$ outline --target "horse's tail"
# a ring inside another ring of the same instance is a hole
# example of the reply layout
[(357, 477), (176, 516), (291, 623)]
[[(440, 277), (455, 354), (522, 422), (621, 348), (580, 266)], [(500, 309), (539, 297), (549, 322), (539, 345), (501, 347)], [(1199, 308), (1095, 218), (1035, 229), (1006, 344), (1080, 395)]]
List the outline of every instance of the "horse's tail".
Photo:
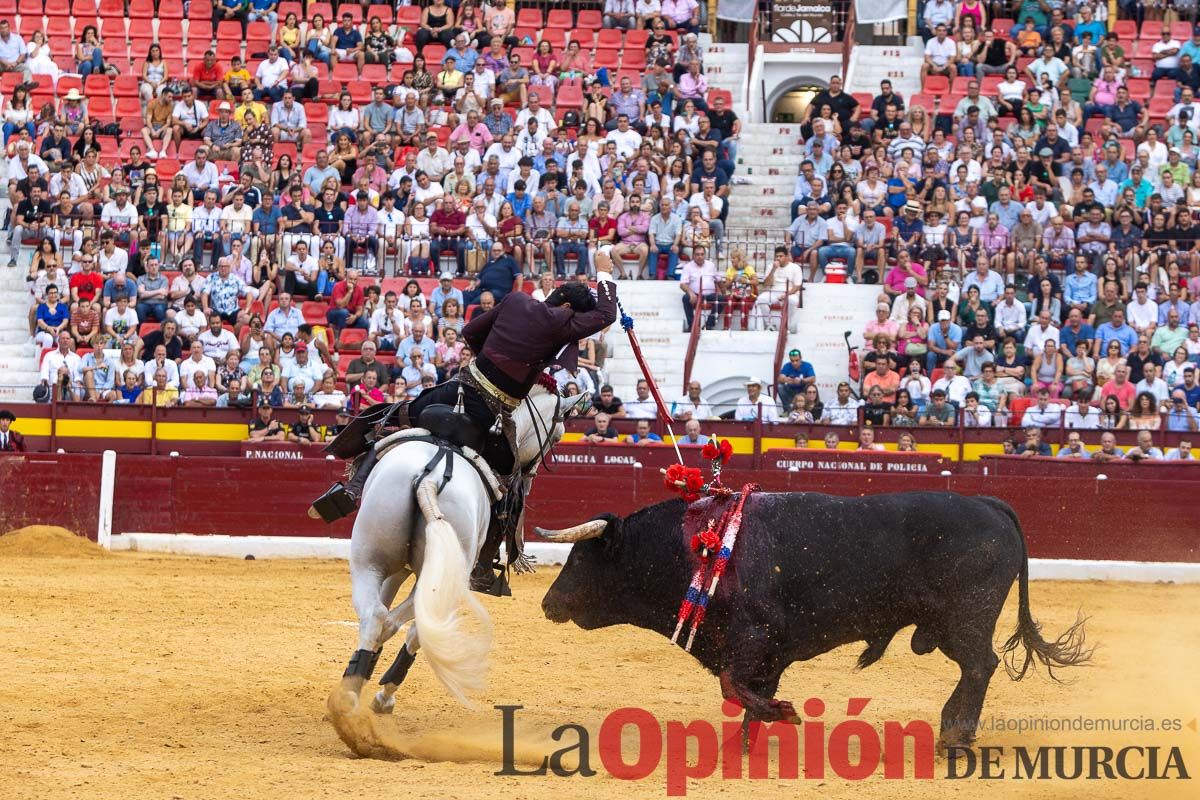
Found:
[[(439, 510), (437, 483), (431, 478), (427, 478), (418, 485), (415, 496), (426, 523), (424, 555), (419, 570), (414, 599), (415, 623), (421, 649), (426, 655), (432, 671), (459, 702), (469, 707), (473, 705), (468, 695), (482, 691), (485, 685), (488, 653), (491, 645), (492, 626), (488, 613), (469, 590), (469, 568), (456, 532)], [(475, 617), (474, 631), (465, 626), (466, 616)], [(467, 614), (461, 613), (465, 605)]]
[(1084, 630), (1085, 617), (1079, 615), (1075, 623), (1052, 642), (1045, 641), (1041, 634), (1041, 627), (1032, 616), (1029, 602), (1028, 579), (1028, 556), (1023, 531), (1014, 511), (1006, 504), (995, 501), (1004, 513), (1012, 519), (1022, 546), (1022, 563), (1018, 579), (1019, 600), (1017, 628), (1003, 646), (1003, 654), (1006, 671), (1012, 680), (1020, 680), (1035, 663), (1035, 659), (1043, 665), (1051, 678), (1057, 680), (1054, 668), (1086, 664), (1091, 658), (1094, 649), (1087, 647)]

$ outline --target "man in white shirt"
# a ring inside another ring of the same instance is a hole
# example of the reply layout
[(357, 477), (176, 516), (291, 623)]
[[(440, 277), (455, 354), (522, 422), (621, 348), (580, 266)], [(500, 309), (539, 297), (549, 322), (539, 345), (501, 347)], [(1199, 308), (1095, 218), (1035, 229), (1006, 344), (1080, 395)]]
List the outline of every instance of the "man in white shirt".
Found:
[(186, 85), (180, 99), (175, 104), (173, 111), (173, 124), (172, 137), (177, 149), (181, 139), (201, 139), (209, 114), (207, 106), (204, 102), (197, 100), (194, 90), (190, 85)]
[(155, 347), (152, 359), (146, 362), (143, 369), (144, 385), (148, 387), (154, 386), (156, 373), (160, 369), (164, 370), (167, 376), (167, 385), (174, 389), (179, 389), (179, 373), (178, 366), (175, 361), (166, 357), (166, 345), (160, 344)]
[(202, 147), (197, 150), (193, 160), (184, 165), (180, 172), (186, 179), (193, 193), (194, 199), (198, 201), (203, 200), (206, 191), (211, 190), (215, 192), (219, 190), (219, 173), (214, 163), (208, 160), (208, 150)]
[(308, 242), (302, 239), (297, 241), (293, 252), (286, 261), (284, 267), (284, 289), (286, 293), (311, 298), (317, 291), (317, 284), (319, 268), (316, 258), (310, 254)]
[(691, 380), (688, 385), (686, 394), (673, 402), (670, 409), (673, 418), (677, 420), (686, 421), (693, 419), (702, 420), (710, 419), (713, 415), (711, 406), (702, 395), (702, 387), (699, 381)]
[(1024, 304), (1015, 299), (1015, 286), (1007, 285), (1004, 290), (1004, 294), (994, 306), (995, 314), (995, 326), (1002, 339), (1010, 336), (1018, 339), (1022, 339), (1027, 322), (1027, 311)]
[(1151, 82), (1155, 82), (1163, 78), (1170, 78), (1179, 66), (1179, 53), (1182, 45), (1171, 36), (1170, 26), (1163, 24), (1160, 40), (1154, 43), (1151, 49), (1151, 55), (1155, 63), (1150, 78)]
[(398, 308), (398, 296), (393, 292), (389, 291), (384, 298), (384, 303), (373, 312), (370, 321), (369, 334), (380, 349), (395, 350), (403, 335), (405, 315)]
[(1035, 405), (1029, 407), (1024, 413), (1021, 423), (1025, 428), (1035, 427), (1037, 428), (1058, 427), (1063, 416), (1063, 410), (1061, 406), (1049, 402), (1049, 391), (1045, 388), (1040, 388), (1037, 393), (1037, 400)]
[(954, 360), (950, 359), (943, 363), (943, 375), (930, 388), (935, 391), (939, 389), (945, 392), (947, 401), (957, 407), (962, 408), (967, 394), (972, 391), (971, 382), (958, 372), (958, 365)]
[(1126, 321), (1134, 328), (1137, 333), (1152, 336), (1158, 321), (1158, 307), (1156, 303), (1149, 299), (1147, 284), (1139, 283), (1135, 288), (1135, 297), (1126, 305)]
[(751, 378), (746, 382), (747, 395), (738, 401), (734, 419), (741, 421), (753, 421), (759, 418), (760, 412), (762, 421), (766, 423), (776, 423), (780, 421), (776, 404), (772, 398), (762, 395), (763, 382), (757, 378)]
[(326, 371), (325, 365), (318, 359), (310, 359), (308, 345), (303, 342), (297, 342), (294, 349), (294, 359), (285, 366), (283, 372), (283, 381), (287, 391), (291, 392), (297, 382), (302, 384), (306, 393), (313, 393), (320, 385)]
[(924, 61), (921, 72), (922, 82), (927, 75), (946, 75), (952, 82), (957, 74), (955, 60), (957, 53), (957, 46), (954, 40), (947, 36), (947, 25), (940, 24), (935, 27), (935, 36), (926, 43), (924, 53)]
[(838, 384), (836, 391), (836, 400), (825, 405), (823, 417), (818, 421), (822, 424), (853, 426), (858, 424), (858, 409), (861, 403), (851, 396), (851, 389), (850, 384), (844, 381)]
[(217, 313), (209, 316), (209, 326), (197, 336), (196, 342), (201, 345), (203, 354), (215, 363), (222, 363), (230, 350), (240, 350), (237, 339), (232, 332), (223, 327), (221, 318)]
[(1095, 430), (1100, 428), (1099, 411), (1090, 405), (1089, 401), (1090, 391), (1079, 391), (1076, 397), (1076, 403), (1067, 410), (1064, 417), (1064, 426), (1069, 429), (1088, 430)]
[(196, 372), (203, 372), (208, 380), (208, 385), (215, 385), (216, 366), (212, 358), (204, 355), (204, 351), (202, 343), (197, 339), (192, 342), (189, 357), (179, 363), (179, 376), (182, 389), (190, 388), (193, 384), (192, 377)]
[(777, 330), (778, 324), (771, 307), (774, 304), (786, 301), (789, 306), (789, 331), (795, 330), (797, 324), (800, 295), (803, 282), (803, 268), (788, 257), (787, 247), (776, 247), (772, 264), (759, 284), (759, 293), (755, 302), (754, 318), (751, 325), (755, 329)]
[(553, 117), (549, 111), (541, 105), (539, 94), (535, 91), (531, 91), (528, 96), (528, 106), (520, 111), (515, 118), (513, 129), (519, 131), (526, 129), (530, 118), (536, 119), (538, 123), (537, 133), (542, 137), (548, 136), (551, 129), (556, 127)]
[(715, 264), (707, 258), (707, 248), (702, 245), (693, 246), (693, 258), (683, 264), (679, 284), (683, 295), (682, 300), (685, 317), (684, 332), (691, 331), (695, 309), (702, 302), (709, 307), (705, 325), (709, 330), (715, 325), (718, 273)]
[(290, 66), (286, 60), (280, 57), (277, 44), (272, 44), (268, 49), (268, 58), (260, 63), (255, 75), (258, 90), (257, 93), (260, 100), (265, 100), (269, 98), (272, 103), (279, 103), (288, 87), (288, 77)]
[(102, 274), (109, 276), (119, 272), (126, 272), (128, 265), (128, 251), (116, 246), (116, 242), (109, 232), (102, 236), (103, 245), (97, 254), (96, 259)]
[(616, 143), (618, 155), (624, 159), (629, 159), (637, 153), (641, 144), (642, 136), (630, 126), (630, 121), (627, 115), (623, 114), (618, 116), (616, 129), (608, 132), (605, 140)]
[(49, 352), (43, 357), (40, 372), (40, 382), (50, 388), (52, 392), (56, 392), (65, 384), (76, 400), (83, 399), (82, 360), (74, 351), (74, 342), (69, 332), (63, 330), (58, 337), (58, 348)]
[(1050, 310), (1044, 308), (1039, 312), (1037, 321), (1030, 327), (1025, 337), (1024, 344), (1025, 352), (1030, 354), (1042, 352), (1046, 341), (1051, 340), (1058, 342), (1060, 338), (1059, 329), (1052, 324)]
[(624, 406), (627, 418), (636, 419), (655, 419), (658, 414), (657, 405), (651, 395), (648, 383), (645, 379), (639, 379), (636, 385), (636, 399), (632, 401), (625, 401)]
[(1135, 397), (1143, 393), (1149, 393), (1155, 398), (1156, 406), (1160, 407), (1165, 404), (1170, 394), (1170, 388), (1159, 375), (1159, 367), (1151, 362), (1146, 362), (1143, 368), (1143, 379), (1135, 385)]
[(431, 133), (426, 136), (426, 148), (421, 150), (416, 159), (416, 169), (426, 172), (432, 180), (440, 182), (445, 175), (453, 168), (453, 160), (448, 151), (438, 145), (437, 134)]

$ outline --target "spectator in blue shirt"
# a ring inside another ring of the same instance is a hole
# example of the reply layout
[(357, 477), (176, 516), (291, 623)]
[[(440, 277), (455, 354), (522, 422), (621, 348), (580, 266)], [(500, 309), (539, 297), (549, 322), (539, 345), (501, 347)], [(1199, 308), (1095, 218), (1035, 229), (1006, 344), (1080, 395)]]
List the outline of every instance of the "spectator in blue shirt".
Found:
[(1172, 432), (1195, 432), (1200, 426), (1200, 417), (1195, 408), (1188, 405), (1183, 389), (1175, 389), (1171, 395), (1171, 402), (1167, 417), (1167, 431)]
[(963, 339), (963, 330), (951, 321), (951, 313), (947, 310), (938, 311), (937, 323), (930, 328), (928, 338), (927, 371), (930, 373), (958, 351), (961, 347)]
[(1088, 271), (1088, 265), (1085, 259), (1080, 258), (1076, 260), (1074, 272), (1065, 279), (1063, 286), (1063, 304), (1069, 309), (1078, 309), (1083, 316), (1089, 315), (1091, 306), (1097, 299), (1097, 277)]
[(1132, 327), (1125, 324), (1125, 313), (1123, 309), (1117, 309), (1112, 312), (1112, 318), (1110, 322), (1100, 325), (1096, 331), (1096, 342), (1094, 356), (1098, 358), (1107, 352), (1107, 346), (1110, 341), (1117, 341), (1121, 347), (1121, 355), (1126, 356), (1137, 343), (1138, 339), (1137, 333)]
[(658, 435), (650, 431), (650, 421), (646, 419), (637, 420), (635, 433), (628, 436), (626, 441), (631, 444), (638, 444), (645, 445), (658, 443), (662, 443), (662, 438)]
[(432, 291), (430, 300), (434, 316), (440, 318), (442, 314), (442, 308), (445, 301), (449, 299), (455, 299), (462, 309), (464, 299), (462, 291), (453, 286), (454, 274), (447, 272), (441, 274), (438, 286)]
[(802, 360), (802, 355), (800, 349), (793, 349), (788, 354), (789, 361), (781, 367), (777, 384), (779, 397), (784, 408), (790, 408), (795, 395), (804, 391), (807, 386), (815, 383), (815, 371), (810, 363)]

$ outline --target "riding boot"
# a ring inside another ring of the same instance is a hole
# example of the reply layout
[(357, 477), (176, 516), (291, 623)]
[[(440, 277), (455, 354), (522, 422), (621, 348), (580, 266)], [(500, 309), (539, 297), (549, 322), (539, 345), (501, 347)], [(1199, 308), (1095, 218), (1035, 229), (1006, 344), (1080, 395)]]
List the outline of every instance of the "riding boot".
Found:
[(328, 524), (342, 518), (356, 511), (366, 481), (378, 458), (372, 444), (362, 456), (352, 479), (346, 485), (339, 481), (311, 505), (308, 513), (311, 518), (324, 520)]

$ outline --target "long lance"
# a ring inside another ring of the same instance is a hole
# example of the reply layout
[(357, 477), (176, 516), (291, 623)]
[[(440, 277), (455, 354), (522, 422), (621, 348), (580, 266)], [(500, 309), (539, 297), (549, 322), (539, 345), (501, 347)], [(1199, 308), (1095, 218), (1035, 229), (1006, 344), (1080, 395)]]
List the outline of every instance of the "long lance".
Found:
[(651, 372), (646, 363), (634, 330), (634, 319), (627, 314), (618, 297), (617, 304), (620, 314), (620, 324), (627, 334), (632, 351), (649, 388), (658, 410), (659, 415), (665, 424), (675, 450), (679, 463), (683, 464), (683, 460), (676, 436), (673, 431), (672, 424), (672, 419)]

